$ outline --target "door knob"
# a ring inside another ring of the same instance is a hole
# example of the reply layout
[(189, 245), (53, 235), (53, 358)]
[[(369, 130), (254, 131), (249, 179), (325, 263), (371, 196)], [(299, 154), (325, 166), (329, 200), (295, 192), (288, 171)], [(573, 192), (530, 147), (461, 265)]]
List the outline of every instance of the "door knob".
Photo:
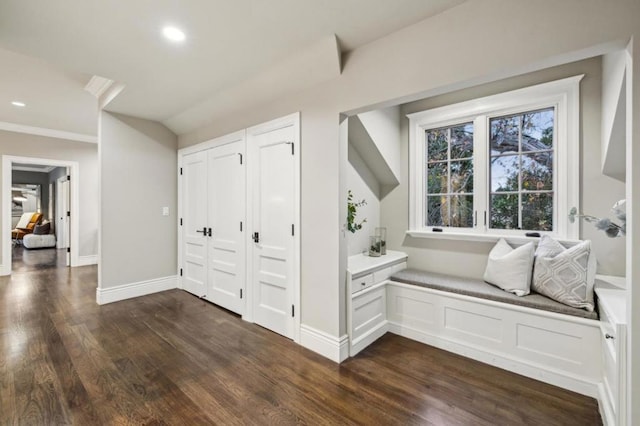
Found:
[(202, 230), (196, 230), (196, 232), (201, 233), (203, 233), (204, 236), (207, 236), (207, 228), (205, 227), (204, 226)]

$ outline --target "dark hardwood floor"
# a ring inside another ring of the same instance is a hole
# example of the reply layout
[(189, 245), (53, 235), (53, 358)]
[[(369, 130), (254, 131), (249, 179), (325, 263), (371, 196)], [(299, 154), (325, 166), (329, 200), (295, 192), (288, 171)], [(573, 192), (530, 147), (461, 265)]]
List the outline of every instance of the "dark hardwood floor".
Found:
[(418, 424), (433, 425), (600, 425), (597, 401), (393, 335), (388, 334), (353, 359), (337, 365), (281, 337), (177, 289), (100, 307), (95, 303), (96, 267), (60, 268), (62, 252), (35, 251), (18, 253), (14, 257), (14, 275), (0, 278), (0, 424), (58, 425), (65, 424), (88, 425), (306, 424), (315, 425), (341, 424), (392, 425)]

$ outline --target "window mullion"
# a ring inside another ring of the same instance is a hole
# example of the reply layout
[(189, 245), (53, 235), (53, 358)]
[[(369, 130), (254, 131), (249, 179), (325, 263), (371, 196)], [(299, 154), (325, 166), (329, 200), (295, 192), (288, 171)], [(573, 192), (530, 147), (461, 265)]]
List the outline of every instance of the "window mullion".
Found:
[(522, 154), (523, 150), (522, 147), (523, 137), (522, 139), (523, 131), (523, 115), (518, 116), (518, 229), (523, 229), (522, 213), (523, 211), (523, 202), (522, 183), (523, 167)]
[(446, 225), (451, 226), (452, 220), (452, 215), (451, 213), (452, 207), (451, 203), (452, 197), (450, 194), (452, 194), (451, 176), (451, 135), (452, 129), (449, 127), (447, 130), (447, 192), (446, 200), (447, 206), (447, 221)]
[(482, 115), (475, 118), (473, 123), (474, 127), (474, 148), (473, 159), (474, 181), (474, 221), (475, 225), (474, 229), (486, 232), (486, 228), (484, 220), (487, 209), (489, 193), (488, 162), (488, 152), (489, 147), (488, 140), (487, 117)]

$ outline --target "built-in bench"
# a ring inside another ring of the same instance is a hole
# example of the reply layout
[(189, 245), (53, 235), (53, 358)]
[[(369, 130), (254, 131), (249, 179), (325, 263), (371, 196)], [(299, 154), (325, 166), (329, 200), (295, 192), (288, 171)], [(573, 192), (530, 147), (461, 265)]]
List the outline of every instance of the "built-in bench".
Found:
[(386, 329), (391, 332), (536, 379), (594, 397), (598, 397), (598, 385), (601, 381), (600, 328), (596, 313), (563, 305), (539, 294), (518, 297), (480, 281), (412, 269), (404, 269), (391, 275), (385, 289)]
[(512, 293), (504, 291), (483, 281), (466, 278), (457, 277), (414, 269), (405, 269), (392, 275), (391, 280), (395, 282), (399, 282), (448, 292), (526, 307), (591, 319), (598, 319), (597, 312), (572, 307), (558, 302), (540, 294), (534, 293), (524, 296), (517, 296)]
[(538, 294), (519, 297), (478, 280), (463, 278), (406, 268), (407, 254), (388, 250), (387, 255), (376, 258), (360, 255), (350, 256), (348, 274), (347, 326), (349, 339), (348, 354), (353, 357), (384, 334), (390, 332), (586, 395), (597, 397), (602, 381), (602, 334), (596, 313), (569, 307)]

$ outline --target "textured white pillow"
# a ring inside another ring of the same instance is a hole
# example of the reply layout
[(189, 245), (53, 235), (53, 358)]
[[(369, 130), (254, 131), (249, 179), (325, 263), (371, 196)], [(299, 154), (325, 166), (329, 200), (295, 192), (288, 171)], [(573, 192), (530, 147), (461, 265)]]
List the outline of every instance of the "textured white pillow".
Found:
[(491, 251), (489, 257), (486, 269), (484, 275), (484, 280), (488, 283), (519, 296), (529, 295), (530, 289), (535, 249), (532, 242), (523, 245), (515, 249), (510, 246), (504, 239), (500, 239)]
[(568, 248), (552, 238), (544, 235), (540, 241), (537, 249), (532, 286), (533, 290), (557, 301), (576, 308), (583, 308), (591, 312), (594, 308), (594, 302), (593, 289), (595, 280), (596, 260), (591, 248), (591, 242), (587, 240)]

